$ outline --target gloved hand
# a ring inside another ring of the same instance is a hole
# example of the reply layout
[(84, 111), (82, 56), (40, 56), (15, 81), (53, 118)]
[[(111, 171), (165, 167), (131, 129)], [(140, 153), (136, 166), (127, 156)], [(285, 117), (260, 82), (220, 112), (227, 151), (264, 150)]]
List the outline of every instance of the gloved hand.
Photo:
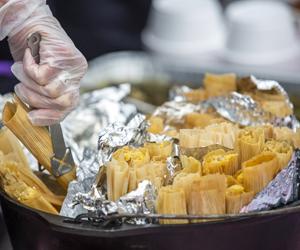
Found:
[[(34, 110), (29, 113), (29, 117), (33, 124), (41, 126), (54, 124), (64, 119), (67, 114), (75, 108), (79, 100), (79, 82), (84, 75), (87, 68), (87, 63), (84, 57), (75, 46), (58, 22), (53, 16), (45, 0), (3, 0), (6, 2), (0, 9), (0, 40), (7, 36), (11, 52), (16, 63), (12, 67), (12, 71), (20, 82), (15, 88), (15, 92), (22, 101), (31, 106)], [(39, 32), (42, 37), (40, 44), (40, 64), (36, 64), (27, 46), (27, 38), (35, 32)]]

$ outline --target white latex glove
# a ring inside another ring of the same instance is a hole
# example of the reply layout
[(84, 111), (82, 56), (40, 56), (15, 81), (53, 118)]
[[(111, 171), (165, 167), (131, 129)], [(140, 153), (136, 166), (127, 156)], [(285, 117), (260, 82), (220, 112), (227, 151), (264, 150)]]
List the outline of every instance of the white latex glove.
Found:
[[(15, 92), (21, 100), (35, 109), (29, 113), (29, 117), (33, 124), (41, 126), (54, 124), (59, 122), (64, 119), (67, 114), (75, 108), (79, 100), (79, 82), (86, 72), (87, 67), (87, 63), (84, 57), (76, 47), (57, 21), (53, 16), (49, 8), (44, 0), (8, 0), (0, 9), (0, 40), (7, 36), (11, 52), (16, 63), (12, 67), (12, 71), (20, 82), (15, 88)], [(27, 38), (35, 32), (39, 32), (42, 37), (40, 45), (40, 64), (36, 64), (27, 46)]]

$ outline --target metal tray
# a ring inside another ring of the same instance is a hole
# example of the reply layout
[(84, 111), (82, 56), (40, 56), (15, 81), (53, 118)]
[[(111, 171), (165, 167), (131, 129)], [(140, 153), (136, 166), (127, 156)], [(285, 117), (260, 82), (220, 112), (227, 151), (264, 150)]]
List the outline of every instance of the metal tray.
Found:
[[(214, 217), (215, 220), (192, 224), (176, 225), (164, 225), (150, 224), (142, 226), (110, 224), (106, 226), (85, 221), (74, 221), (64, 217), (47, 214), (22, 205), (8, 197), (4, 192), (0, 190), (0, 199), (5, 219), (13, 247), (17, 250), (37, 250), (70, 249), (74, 250), (81, 249), (124, 249), (183, 250), (195, 249), (216, 250), (295, 250), (300, 249), (300, 206), (296, 205), (266, 212), (232, 216)], [(195, 86), (199, 86), (203, 73), (186, 73), (172, 69), (166, 69), (157, 63), (151, 62), (147, 59), (142, 64), (140, 57), (134, 58), (132, 54), (128, 57), (137, 61), (133, 63), (124, 63), (126, 68), (123, 72), (134, 72), (130, 77), (120, 74), (117, 79), (106, 76), (101, 80), (93, 78), (93, 74), (101, 76), (101, 72), (105, 71), (105, 63), (100, 64), (103, 70), (101, 71), (95, 63), (91, 68), (94, 73), (89, 72), (85, 80), (91, 83), (84, 85), (86, 90), (102, 87), (108, 84), (116, 84), (131, 81), (134, 85), (133, 97), (146, 101), (152, 100), (154, 105), (158, 105), (166, 99), (167, 91), (174, 83), (178, 84), (189, 83)], [(299, 99), (300, 85), (289, 83), (283, 85), (291, 95), (292, 99), (300, 107)], [(119, 58), (115, 58), (115, 64), (108, 58), (110, 68), (118, 69)], [(137, 71), (132, 71), (138, 64), (145, 74), (137, 76)], [(154, 85), (159, 87), (160, 91), (153, 92)]]
[(104, 228), (84, 222), (76, 224), (67, 222), (65, 217), (50, 215), (21, 205), (11, 199), (1, 191), (0, 198), (6, 223), (11, 238), (12, 244), (15, 250), (36, 250), (41, 249), (45, 250), (62, 249), (70, 250), (89, 249), (150, 249), (157, 250), (170, 249), (175, 250), (180, 249), (231, 250), (268, 250), (295, 250), (300, 248), (300, 206), (285, 208), (271, 211), (264, 213), (257, 213), (245, 218), (233, 217), (228, 219), (211, 222), (204, 222), (196, 224), (174, 225), (157, 225), (135, 226), (131, 225), (111, 226)]

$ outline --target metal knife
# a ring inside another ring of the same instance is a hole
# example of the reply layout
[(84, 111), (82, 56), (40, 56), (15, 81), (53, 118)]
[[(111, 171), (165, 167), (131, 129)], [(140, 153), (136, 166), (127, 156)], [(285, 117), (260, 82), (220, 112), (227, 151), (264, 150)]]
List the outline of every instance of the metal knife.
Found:
[[(65, 174), (71, 172), (75, 165), (70, 147), (66, 147), (60, 123), (53, 125), (49, 126), (49, 130), (51, 138), (53, 151), (54, 154), (51, 158), (52, 173), (55, 177), (59, 177)], [(36, 32), (31, 35), (27, 40), (27, 45), (30, 49), (33, 57), (36, 63), (40, 64), (40, 57), (39, 52), (40, 46), (40, 42), (42, 38), (40, 33)]]

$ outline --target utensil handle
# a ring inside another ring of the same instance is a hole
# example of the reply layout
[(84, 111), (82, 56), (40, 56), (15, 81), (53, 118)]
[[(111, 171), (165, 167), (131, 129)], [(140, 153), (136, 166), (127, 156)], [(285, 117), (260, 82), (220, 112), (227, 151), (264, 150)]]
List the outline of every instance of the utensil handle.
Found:
[(41, 34), (37, 32), (34, 33), (28, 37), (27, 42), (27, 46), (30, 48), (31, 54), (33, 57), (36, 63), (39, 64), (40, 62), (40, 57), (39, 52), (40, 48)]

